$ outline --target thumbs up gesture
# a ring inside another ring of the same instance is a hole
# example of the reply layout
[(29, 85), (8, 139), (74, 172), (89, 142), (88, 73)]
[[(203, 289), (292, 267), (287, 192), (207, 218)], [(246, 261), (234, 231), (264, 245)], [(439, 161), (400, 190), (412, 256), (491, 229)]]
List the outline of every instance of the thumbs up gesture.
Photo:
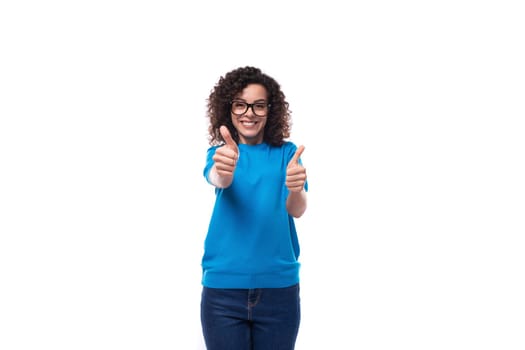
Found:
[(300, 146), (296, 151), (294, 155), (288, 164), (286, 172), (286, 185), (290, 192), (301, 192), (303, 189), (307, 178), (306, 174), (306, 170), (303, 166), (299, 164), (299, 159), (305, 148), (304, 146)]
[(239, 150), (237, 145), (233, 139), (227, 127), (223, 125), (219, 130), (223, 138), (226, 143), (222, 146), (217, 149), (212, 159), (213, 159), (215, 163), (215, 167), (217, 175), (224, 177), (232, 177), (236, 166), (239, 155)]

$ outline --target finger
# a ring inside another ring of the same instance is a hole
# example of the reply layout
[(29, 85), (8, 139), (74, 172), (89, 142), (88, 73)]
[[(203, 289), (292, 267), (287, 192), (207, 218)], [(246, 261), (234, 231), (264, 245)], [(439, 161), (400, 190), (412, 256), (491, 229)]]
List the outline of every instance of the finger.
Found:
[(288, 167), (286, 171), (287, 176), (299, 175), (301, 174), (304, 176), (306, 176), (306, 169), (300, 165), (296, 165), (298, 166)]
[(305, 182), (305, 178), (291, 178), (286, 180), (286, 185), (289, 186), (297, 186), (304, 185)]
[(287, 183), (286, 185), (289, 190), (289, 191), (294, 192), (298, 192), (302, 191), (304, 187), (304, 183)]
[(233, 166), (229, 166), (222, 164), (216, 164), (216, 170), (219, 175), (232, 175), (233, 173), (235, 168)]
[(216, 161), (221, 161), (228, 162), (231, 160), (237, 160), (238, 156), (237, 150), (233, 150), (228, 146), (222, 146), (217, 149), (215, 155), (214, 153), (213, 159)]
[(303, 189), (303, 187), (301, 186), (297, 187), (289, 187), (289, 191), (292, 192), (301, 192)]
[(304, 144), (303, 146), (302, 144), (296, 151), (292, 159), (290, 160), (289, 165), (294, 165), (298, 164), (299, 159), (303, 152), (305, 148)]
[(235, 157), (226, 157), (218, 156), (213, 158), (214, 161), (217, 166), (226, 167), (224, 168), (229, 167), (233, 169), (234, 168), (236, 164), (236, 160)]
[(286, 182), (301, 181), (305, 181), (307, 177), (305, 172), (301, 173), (295, 174), (287, 174), (286, 181)]
[(234, 149), (237, 149), (237, 145), (233, 139), (227, 127), (223, 125), (222, 125), (219, 130), (223, 138), (227, 145)]

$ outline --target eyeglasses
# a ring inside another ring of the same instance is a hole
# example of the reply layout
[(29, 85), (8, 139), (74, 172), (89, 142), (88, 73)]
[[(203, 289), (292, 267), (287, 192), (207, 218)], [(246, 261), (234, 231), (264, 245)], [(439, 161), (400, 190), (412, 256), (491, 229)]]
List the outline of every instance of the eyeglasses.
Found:
[(264, 117), (268, 114), (268, 109), (271, 105), (265, 102), (256, 102), (252, 104), (242, 101), (235, 100), (231, 102), (231, 111), (234, 115), (238, 116), (242, 116), (247, 112), (250, 107), (254, 114), (259, 117)]

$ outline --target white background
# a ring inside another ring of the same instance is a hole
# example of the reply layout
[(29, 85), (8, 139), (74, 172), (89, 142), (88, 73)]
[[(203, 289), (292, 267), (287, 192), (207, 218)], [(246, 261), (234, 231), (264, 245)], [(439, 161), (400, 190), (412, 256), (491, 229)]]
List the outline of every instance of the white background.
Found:
[(525, 185), (525, 107), (525, 14), (516, 1), (359, 1), (355, 2), (139, 1), (3, 1), (0, 6), (0, 344), (1, 350), (30, 349), (203, 349), (199, 313), (202, 248), (214, 194), (201, 175), (208, 145), (204, 102), (220, 76), (237, 66), (256, 65), (279, 81), (291, 105), (293, 120), (292, 141), (307, 146), (302, 159), (309, 173), (309, 209), (297, 223), (301, 243), (303, 319), (296, 349), (506, 349), (525, 349)]

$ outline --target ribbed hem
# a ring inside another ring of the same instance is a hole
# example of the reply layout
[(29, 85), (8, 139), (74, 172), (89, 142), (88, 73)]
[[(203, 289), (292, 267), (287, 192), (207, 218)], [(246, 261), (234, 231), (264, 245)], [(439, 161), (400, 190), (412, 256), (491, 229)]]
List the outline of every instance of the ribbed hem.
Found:
[(284, 288), (299, 283), (299, 267), (298, 265), (292, 269), (289, 269), (285, 271), (280, 271), (278, 274), (274, 273), (263, 274), (265, 273), (251, 274), (236, 274), (220, 272), (215, 272), (208, 270), (203, 270), (202, 285), (206, 287), (213, 288), (244, 289), (267, 288)]

